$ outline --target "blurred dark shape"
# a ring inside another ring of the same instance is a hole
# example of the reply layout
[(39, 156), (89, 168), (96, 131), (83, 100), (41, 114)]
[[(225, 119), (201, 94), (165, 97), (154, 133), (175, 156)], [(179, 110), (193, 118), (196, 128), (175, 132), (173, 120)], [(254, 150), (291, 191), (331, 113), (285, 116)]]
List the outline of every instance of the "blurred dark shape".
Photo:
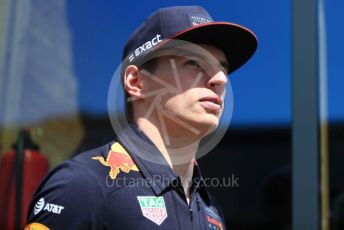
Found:
[(263, 185), (262, 194), (262, 203), (264, 223), (265, 227), (264, 229), (268, 230), (279, 229), (284, 230), (291, 229), (292, 213), (292, 180), (291, 169), (290, 165), (285, 165), (280, 167), (269, 175)]

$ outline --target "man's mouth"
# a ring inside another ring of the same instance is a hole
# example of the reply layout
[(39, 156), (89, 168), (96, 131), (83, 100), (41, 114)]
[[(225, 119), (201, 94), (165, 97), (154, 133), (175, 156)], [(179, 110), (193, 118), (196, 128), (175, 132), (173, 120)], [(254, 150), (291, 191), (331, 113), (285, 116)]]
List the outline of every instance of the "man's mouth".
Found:
[(206, 109), (214, 111), (220, 111), (222, 107), (223, 102), (221, 98), (217, 96), (213, 95), (215, 96), (208, 96), (204, 97), (199, 100), (201, 104), (201, 106), (205, 108)]

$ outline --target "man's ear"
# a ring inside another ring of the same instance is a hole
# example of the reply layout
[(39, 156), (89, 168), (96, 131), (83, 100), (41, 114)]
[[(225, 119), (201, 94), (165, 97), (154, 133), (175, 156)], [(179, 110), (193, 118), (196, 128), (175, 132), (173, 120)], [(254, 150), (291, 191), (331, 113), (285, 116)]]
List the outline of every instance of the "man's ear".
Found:
[(142, 83), (142, 75), (139, 70), (137, 66), (133, 65), (129, 65), (125, 70), (124, 75), (124, 87), (127, 93), (132, 97), (136, 97), (140, 98), (142, 95), (143, 84)]

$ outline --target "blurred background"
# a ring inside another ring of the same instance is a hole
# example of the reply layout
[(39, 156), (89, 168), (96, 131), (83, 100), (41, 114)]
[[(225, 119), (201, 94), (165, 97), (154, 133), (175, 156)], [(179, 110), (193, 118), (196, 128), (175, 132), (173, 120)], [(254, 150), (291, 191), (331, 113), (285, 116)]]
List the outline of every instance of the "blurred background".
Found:
[[(239, 1), (226, 0), (208, 1), (155, 1), (151, 0), (137, 1), (86, 0), (80, 1), (54, 0), (0, 0), (0, 157), (0, 226), (10, 226), (18, 214), (15, 209), (15, 191), (20, 190), (23, 197), (21, 208), (25, 213), (30, 195), (45, 172), (65, 160), (82, 151), (103, 145), (113, 140), (115, 135), (108, 117), (107, 99), (111, 78), (121, 61), (122, 50), (126, 41), (135, 28), (149, 15), (158, 8), (176, 5), (202, 5), (216, 21), (228, 21), (244, 25), (254, 31), (258, 38), (258, 48), (252, 59), (243, 67), (230, 76), (234, 97), (234, 110), (230, 127), (219, 145), (209, 154), (199, 160), (204, 177), (226, 178), (235, 175), (238, 179), (239, 187), (210, 187), (218, 198), (225, 215), (227, 226), (231, 229), (291, 229), (292, 203), (292, 55), (292, 12), (291, 1), (262, 0), (258, 1), (245, 0)], [(340, 0), (324, 0), (327, 56), (327, 102), (329, 145), (329, 167), (330, 215), (331, 229), (343, 229), (344, 213), (344, 161), (344, 71), (343, 64), (344, 42), (344, 27), (339, 25), (343, 17), (344, 2)], [(21, 185), (16, 179), (16, 153), (19, 148), (24, 148), (24, 173)], [(24, 145), (17, 143), (24, 138)]]

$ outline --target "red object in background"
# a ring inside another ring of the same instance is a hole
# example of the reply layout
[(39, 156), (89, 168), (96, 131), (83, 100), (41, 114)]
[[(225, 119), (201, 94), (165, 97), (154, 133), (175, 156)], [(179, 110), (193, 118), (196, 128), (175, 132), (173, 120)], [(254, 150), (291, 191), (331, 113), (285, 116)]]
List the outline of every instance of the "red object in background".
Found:
[[(10, 230), (15, 229), (15, 212), (16, 174), (15, 167), (16, 155), (17, 153), (15, 148), (2, 155), (0, 166), (0, 228), (3, 229)], [(21, 224), (23, 229), (25, 225), (27, 213), (30, 201), (34, 192), (42, 179), (49, 169), (49, 164), (47, 158), (40, 154), (37, 150), (33, 149), (24, 148), (23, 155), (23, 174), (22, 197), (22, 205)]]

